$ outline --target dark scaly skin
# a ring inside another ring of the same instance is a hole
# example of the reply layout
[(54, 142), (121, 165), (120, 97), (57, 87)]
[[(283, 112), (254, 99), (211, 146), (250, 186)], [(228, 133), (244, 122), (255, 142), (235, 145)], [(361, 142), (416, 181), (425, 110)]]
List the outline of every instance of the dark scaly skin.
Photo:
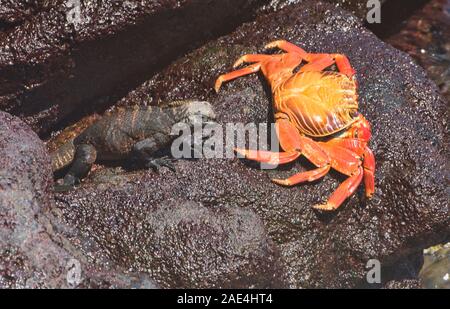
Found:
[(111, 161), (124, 160), (131, 157), (136, 157), (144, 162), (149, 167), (157, 167), (166, 163), (165, 161), (159, 161), (153, 157), (155, 153), (170, 146), (171, 142), (177, 137), (170, 134), (174, 125), (180, 122), (184, 122), (192, 125), (192, 116), (201, 117), (203, 121), (213, 120), (215, 116), (208, 102), (190, 101), (178, 101), (162, 106), (137, 107), (118, 110), (104, 116), (87, 128), (79, 135), (72, 140), (65, 144), (52, 154), (52, 164), (54, 172), (71, 164), (69, 171), (64, 178), (64, 185), (71, 186), (88, 174), (94, 161)]

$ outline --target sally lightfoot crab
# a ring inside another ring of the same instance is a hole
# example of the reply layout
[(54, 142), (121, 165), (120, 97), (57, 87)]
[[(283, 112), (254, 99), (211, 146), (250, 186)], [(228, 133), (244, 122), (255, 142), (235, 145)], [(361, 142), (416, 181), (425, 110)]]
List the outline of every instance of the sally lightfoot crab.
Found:
[[(243, 55), (234, 65), (234, 69), (245, 63), (251, 63), (246, 67), (220, 76), (216, 81), (215, 88), (217, 93), (223, 83), (261, 70), (271, 87), (276, 131), (283, 152), (274, 152), (240, 149), (234, 149), (248, 159), (271, 164), (285, 164), (293, 161), (303, 155), (318, 168), (297, 174), (287, 179), (273, 179), (274, 183), (285, 186), (293, 186), (300, 183), (314, 181), (326, 175), (331, 168), (349, 177), (336, 189), (325, 204), (317, 205), (313, 207), (322, 210), (335, 210), (352, 194), (364, 178), (366, 197), (371, 198), (375, 189), (375, 158), (368, 146), (371, 135), (370, 124), (358, 111), (357, 83), (354, 70), (346, 56), (341, 54), (318, 54), (308, 53), (296, 45), (283, 40), (269, 43), (265, 48), (279, 48), (285, 53), (272, 55), (258, 54)], [(338, 72), (324, 70), (334, 64), (337, 66)], [(295, 74), (294, 70), (303, 63), (307, 62)]]

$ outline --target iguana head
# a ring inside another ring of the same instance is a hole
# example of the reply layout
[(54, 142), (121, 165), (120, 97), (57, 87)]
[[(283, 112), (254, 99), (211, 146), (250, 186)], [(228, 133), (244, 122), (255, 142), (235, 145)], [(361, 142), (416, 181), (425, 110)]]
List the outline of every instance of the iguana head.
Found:
[(194, 101), (187, 101), (182, 107), (184, 110), (186, 116), (184, 119), (185, 122), (191, 126), (200, 125), (205, 125), (206, 123), (214, 121), (216, 117), (212, 107), (210, 103), (205, 101), (198, 101), (192, 100)]

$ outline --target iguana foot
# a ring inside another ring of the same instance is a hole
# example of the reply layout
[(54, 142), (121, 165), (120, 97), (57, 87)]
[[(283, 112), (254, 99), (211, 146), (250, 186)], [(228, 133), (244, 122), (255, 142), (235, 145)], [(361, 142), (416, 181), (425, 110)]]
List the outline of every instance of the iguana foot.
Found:
[(151, 168), (156, 172), (158, 173), (160, 168), (164, 166), (165, 167), (169, 168), (171, 171), (176, 172), (175, 167), (173, 163), (174, 160), (172, 158), (165, 156), (167, 157), (155, 158), (151, 159), (147, 161), (145, 165), (146, 165), (147, 168)]
[(80, 180), (76, 177), (70, 174), (67, 174), (62, 181), (61, 181), (56, 184), (55, 183), (54, 190), (56, 192), (65, 192), (69, 191), (75, 187), (75, 185), (79, 184), (80, 182)]

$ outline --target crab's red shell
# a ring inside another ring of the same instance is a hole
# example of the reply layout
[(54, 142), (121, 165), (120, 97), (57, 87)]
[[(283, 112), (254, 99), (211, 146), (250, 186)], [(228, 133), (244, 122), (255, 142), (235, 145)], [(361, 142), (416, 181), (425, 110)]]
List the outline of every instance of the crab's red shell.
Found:
[(342, 130), (349, 126), (357, 119), (358, 103), (357, 89), (356, 82), (351, 78), (343, 74), (329, 71), (323, 72), (318, 72), (311, 71), (298, 73), (283, 83), (275, 90), (274, 95), (277, 111), (288, 115), (291, 120), (301, 132), (309, 136), (317, 137), (330, 135)]

